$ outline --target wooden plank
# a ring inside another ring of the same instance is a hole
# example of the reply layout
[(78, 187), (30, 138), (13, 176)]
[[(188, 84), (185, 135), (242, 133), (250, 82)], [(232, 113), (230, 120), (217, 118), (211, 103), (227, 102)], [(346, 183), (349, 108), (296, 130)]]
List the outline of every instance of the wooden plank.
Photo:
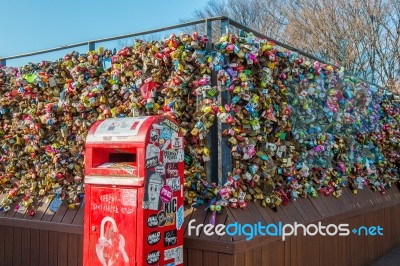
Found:
[(67, 262), (68, 266), (74, 266), (78, 265), (78, 259), (77, 261), (78, 255), (78, 235), (74, 234), (67, 234), (68, 239), (68, 243), (67, 252), (68, 250)]
[[(234, 239), (230, 236), (226, 234), (224, 235), (219, 237), (218, 239), (219, 241), (223, 241), (232, 242), (233, 240)], [(233, 219), (232, 221), (229, 215), (228, 214), (229, 210), (227, 208), (227, 214), (226, 219), (224, 223), (226, 225), (233, 223), (234, 223)]]
[(245, 264), (243, 265), (248, 266), (257, 265), (259, 264), (255, 264), (254, 259), (255, 258), (254, 253), (254, 249), (247, 249), (245, 252)]
[(284, 265), (286, 266), (295, 265), (297, 259), (296, 254), (297, 256), (296, 252), (292, 253), (292, 243), (295, 243), (297, 239), (297, 237), (291, 237), (284, 241)]
[(303, 217), (302, 216), (299, 212), (298, 210), (292, 202), (291, 202), (287, 205), (282, 207), (282, 210), (288, 218), (289, 219), (289, 223), (293, 224), (294, 222), (303, 223), (304, 221)]
[(185, 247), (189, 249), (196, 249), (201, 250), (216, 251), (230, 254), (234, 253), (235, 249), (235, 245), (229, 241), (222, 241), (209, 239), (207, 240), (199, 239), (195, 237), (186, 237), (184, 240)]
[(27, 228), (22, 228), (21, 231), (22, 236), (21, 251), (21, 264), (24, 265), (30, 265), (31, 261), (30, 251), (31, 249), (31, 229)]
[(218, 252), (207, 251), (203, 251), (203, 265), (212, 266), (218, 266), (218, 259), (219, 255)]
[(299, 203), (305, 211), (310, 218), (311, 219), (310, 222), (315, 221), (316, 221), (322, 218), (322, 217), (309, 198), (309, 197), (305, 198), (300, 198), (298, 199)]
[(68, 208), (67, 211), (61, 221), (61, 223), (66, 224), (71, 224), (78, 212), (79, 208), (79, 206), (74, 209)]
[[(351, 232), (349, 236), (348, 236), (350, 239), (350, 256), (352, 260), (352, 263), (356, 265), (356, 252), (357, 248), (356, 243), (356, 236), (353, 234)], [(355, 218), (351, 218), (353, 219), (349, 219), (348, 223), (350, 224), (350, 228), (348, 229), (352, 230), (353, 226), (353, 222)]]
[[(234, 254), (234, 264), (231, 266), (240, 266), (245, 265), (245, 253), (244, 251), (239, 253)], [(265, 265), (263, 264), (262, 264), (260, 265)]]
[(82, 234), (83, 234), (83, 226), (81, 225), (75, 225), (73, 224), (67, 225), (59, 223), (50, 222), (44, 221), (38, 221), (21, 219), (17, 219), (13, 218), (3, 217), (4, 218), (0, 218), (0, 225), (6, 226), (26, 228), (44, 230), (63, 232), (69, 233)]
[[(217, 214), (216, 217), (216, 225), (221, 224), (225, 224), (227, 220), (228, 216), (227, 213), (226, 208), (224, 208), (221, 214)], [(220, 239), (220, 236), (216, 234), (215, 234), (209, 238), (212, 239), (216, 240)], [(230, 241), (231, 238), (229, 237), (224, 240), (226, 240)], [(210, 217), (212, 215), (209, 215), (206, 217)], [(222, 238), (221, 240), (223, 240)]]
[(369, 208), (373, 207), (373, 203), (371, 199), (369, 198), (368, 198), (367, 194), (369, 191), (367, 190), (371, 190), (367, 187), (365, 187), (361, 190), (358, 190), (358, 192), (356, 196), (357, 205), (361, 207), (359, 208), (366, 209), (364, 208)]
[(39, 242), (40, 240), (39, 249), (39, 256), (40, 260), (39, 265), (51, 265), (49, 262), (48, 257), (49, 259), (49, 240), (48, 235), (49, 237), (49, 231), (41, 230), (39, 232)]
[(310, 215), (306, 212), (302, 205), (303, 204), (300, 204), (298, 199), (294, 201), (292, 201), (293, 206), (297, 209), (302, 218), (302, 221), (307, 222), (305, 221), (310, 221), (312, 219)]
[[(380, 241), (380, 237), (367, 236), (365, 240), (366, 242), (366, 246), (365, 257), (367, 263), (377, 260), (374, 257), (382, 247), (379, 243)], [(380, 210), (378, 210), (371, 213), (367, 213), (365, 221), (367, 227), (374, 225), (374, 220), (381, 220), (378, 216), (380, 212)], [(371, 247), (375, 247), (372, 250)]]
[(42, 207), (44, 210), (44, 212), (40, 220), (43, 221), (52, 221), (53, 217), (54, 217), (55, 213), (50, 210), (49, 208), (51, 201), (52, 200), (47, 199), (47, 200), (43, 202), (43, 206)]
[(68, 260), (68, 234), (66, 233), (58, 233), (58, 250), (57, 257), (58, 255), (57, 261), (59, 266), (67, 266)]
[[(55, 212), (54, 216), (53, 216), (51, 221), (56, 223), (60, 223), (62, 220), (64, 216), (67, 212), (68, 210), (68, 206), (66, 202), (63, 202), (57, 211), (58, 212)], [(48, 211), (50, 211), (49, 209)]]
[(278, 206), (277, 208), (277, 212), (274, 212), (274, 213), (278, 218), (279, 216), (279, 221), (280, 221), (285, 224), (287, 223), (291, 223), (291, 219), (287, 217), (287, 216), (283, 210), (282, 211), (283, 207), (282, 206)]
[[(357, 262), (360, 266), (363, 262), (363, 256), (364, 240), (362, 236), (356, 236), (356, 237), (357, 248), (356, 253)], [(355, 220), (355, 227), (358, 227), (364, 224), (364, 217), (360, 216), (357, 216)]]
[(342, 257), (344, 258), (341, 264), (344, 265), (350, 265), (352, 261), (351, 250), (351, 240), (348, 238), (350, 237), (342, 237), (338, 238), (341, 240), (340, 246), (342, 247), (342, 254), (344, 254)]
[(21, 208), (17, 211), (14, 211), (14, 213), (13, 218), (18, 219), (22, 219), (24, 216), (26, 212), (27, 214), (27, 209), (23, 207), (19, 207)]
[(203, 252), (202, 250), (194, 249), (189, 249), (188, 252), (188, 266), (202, 266), (203, 264)]
[(9, 206), (11, 207), (9, 211), (5, 213), (2, 214), (4, 214), (3, 217), (6, 217), (13, 218), (17, 212), (15, 208), (18, 206), (18, 202), (20, 201), (20, 197), (18, 197), (18, 199)]
[(303, 245), (304, 249), (308, 250), (308, 255), (307, 257), (303, 257), (305, 261), (310, 262), (309, 266), (310, 265), (318, 265), (319, 259), (321, 257), (325, 255), (323, 254), (322, 254), (318, 251), (322, 250), (320, 244), (321, 246), (321, 238), (310, 236), (306, 236), (308, 237), (303, 237), (304, 241), (303, 243), (312, 243), (311, 248), (308, 247), (308, 245)]
[(342, 189), (342, 194), (338, 199), (342, 204), (344, 207), (346, 211), (353, 210), (356, 208), (355, 204), (355, 200), (353, 194), (353, 192), (347, 187), (343, 188)]
[(338, 208), (337, 203), (336, 201), (335, 203), (336, 198), (332, 195), (327, 196), (320, 194), (320, 200), (323, 202), (326, 207), (328, 211), (328, 216), (333, 216), (338, 214), (344, 212), (343, 208)]
[(59, 242), (58, 237), (60, 233), (56, 232), (50, 231), (48, 235), (48, 241), (49, 247), (48, 254), (49, 252), (48, 261), (48, 265), (57, 265), (58, 263), (58, 250)]
[(276, 251), (276, 253), (278, 264), (275, 265), (285, 265), (285, 249), (284, 242), (282, 241), (278, 241), (276, 242), (275, 243), (277, 253)]
[(317, 210), (321, 217), (327, 217), (328, 215), (328, 213), (325, 206), (319, 198), (315, 198), (309, 197), (308, 198), (316, 210)]
[[(270, 263), (271, 258), (270, 257), (270, 250), (271, 252), (270, 244), (268, 245), (263, 245), (262, 248), (262, 264), (260, 265), (267, 266), (274, 265)], [(242, 265), (244, 264), (239, 264)]]
[(77, 241), (77, 265), (82, 265), (83, 263), (83, 235), (77, 235), (78, 240)]
[[(191, 218), (192, 220), (196, 220), (196, 223), (195, 221), (194, 225), (201, 224), (201, 223), (204, 224), (209, 223), (205, 221), (207, 216), (207, 211), (205, 211), (205, 210), (207, 206), (205, 203), (194, 210), (193, 211)], [(206, 238), (209, 236), (205, 236), (202, 232), (202, 229), (200, 233), (198, 236), (193, 235), (193, 233), (192, 232), (192, 237)]]
[(234, 255), (222, 253), (219, 253), (218, 264), (220, 266), (230, 266), (234, 265)]
[(32, 266), (40, 265), (39, 263), (39, 259), (40, 239), (39, 234), (40, 236), (40, 231), (36, 229), (30, 229), (31, 231), (31, 235), (30, 240), (31, 244), (30, 253), (30, 262)]
[[(225, 224), (227, 217), (227, 212), (225, 207), (220, 214), (216, 214), (215, 219), (215, 225), (221, 224)], [(204, 224), (210, 224), (210, 220), (213, 214), (213, 212), (209, 211), (207, 211), (205, 216), (204, 219)], [(219, 236), (216, 234), (215, 234), (211, 236), (208, 236), (208, 239), (211, 239), (218, 240), (220, 236)], [(202, 236), (205, 237), (205, 235)]]
[(274, 219), (271, 216), (267, 210), (270, 207), (265, 207), (265, 208), (261, 206), (262, 205), (258, 203), (260, 202), (255, 202), (256, 203), (250, 205), (253, 205), (255, 207), (263, 218), (265, 222), (269, 224), (274, 223), (275, 223)]
[(339, 245), (339, 235), (335, 235), (334, 237), (333, 235), (334, 241), (333, 246), (334, 244), (335, 253), (333, 255), (333, 265), (344, 265), (340, 263), (341, 261), (341, 255), (340, 257), (341, 251), (341, 247)]
[(13, 238), (11, 239), (12, 243), (9, 245), (13, 247), (12, 257), (13, 255), (13, 265), (21, 265), (21, 251), (22, 231), (21, 231), (22, 229), (18, 227), (13, 227)]
[(194, 208), (193, 208), (187, 204), (185, 204), (184, 207), (184, 222), (182, 226), (183, 226), (184, 230), (184, 236), (188, 235), (187, 234), (187, 228), (188, 224), (191, 219), (192, 214), (194, 210)]
[(285, 265), (288, 265), (295, 266), (302, 262), (300, 260), (298, 257), (298, 254), (297, 249), (298, 251), (298, 246), (302, 246), (300, 244), (301, 236), (296, 236), (298, 237), (292, 237), (285, 241), (285, 245), (290, 245), (288, 246), (289, 250), (286, 249), (286, 246), (285, 247)]
[[(20, 196), (19, 198), (18, 196), (17, 201), (16, 201), (11, 204), (10, 205), (10, 210), (6, 212), (0, 212), (0, 217), (13, 217), (15, 213), (14, 214), (14, 209), (17, 204), (18, 201), (19, 203)], [(6, 194), (7, 193), (3, 194), (3, 198), (4, 198), (8, 195)]]
[(84, 219), (84, 205), (81, 204), (79, 207), (79, 209), (77, 213), (72, 222), (72, 224), (83, 225)]
[[(39, 198), (34, 200), (34, 201), (31, 205), (29, 209), (34, 209), (35, 211), (35, 216), (37, 213), (37, 209), (38, 209), (40, 205), (43, 200), (43, 198), (45, 197), (41, 196)], [(23, 216), (22, 219), (28, 220), (32, 220), (33, 216), (30, 216), (28, 211), (26, 211)]]
[(259, 246), (253, 249), (253, 262), (254, 264), (252, 265), (262, 265), (262, 248), (263, 247)]
[[(230, 223), (238, 222), (243, 224), (244, 223), (252, 223), (252, 219), (248, 217), (249, 211), (250, 210), (247, 210), (246, 215), (242, 217), (240, 215), (241, 210), (228, 208), (227, 210), (228, 216), (227, 222)], [(242, 240), (246, 238), (246, 236), (242, 235), (237, 235), (231, 238), (234, 241)]]
[(5, 230), (4, 232), (5, 227), (4, 226), (0, 226), (0, 265), (5, 265), (4, 259), (5, 255), (5, 240), (6, 242), (5, 234)]
[(187, 265), (188, 265), (188, 248), (186, 248), (184, 247), (183, 251), (183, 255), (184, 263), (182, 264)]
[(267, 214), (269, 218), (272, 222), (273, 223), (277, 225), (277, 224), (281, 221), (279, 216), (276, 213), (276, 212), (269, 207), (267, 207), (263, 208), (263, 209)]
[(13, 246), (10, 242), (12, 241), (13, 237), (13, 227), (7, 226), (5, 226), (4, 229), (4, 234), (5, 252), (4, 265), (13, 265), (13, 256), (11, 255), (9, 254), (13, 254)]
[(292, 254), (296, 254), (294, 258), (296, 258), (296, 264), (299, 266), (306, 264), (305, 259), (306, 261), (306, 255), (303, 253), (306, 253), (302, 250), (306, 247), (306, 243), (303, 236), (297, 236), (294, 245), (291, 250)]

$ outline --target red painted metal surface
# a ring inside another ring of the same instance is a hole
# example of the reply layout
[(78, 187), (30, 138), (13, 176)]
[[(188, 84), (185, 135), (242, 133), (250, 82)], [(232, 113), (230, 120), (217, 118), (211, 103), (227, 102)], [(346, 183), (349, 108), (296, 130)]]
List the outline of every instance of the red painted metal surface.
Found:
[(155, 116), (149, 117), (109, 119), (94, 124), (89, 133), (86, 141), (85, 158), (85, 199), (83, 261), (85, 265), (136, 265), (183, 265), (183, 239), (184, 225), (183, 188), (184, 154), (183, 139), (178, 124), (167, 117)]

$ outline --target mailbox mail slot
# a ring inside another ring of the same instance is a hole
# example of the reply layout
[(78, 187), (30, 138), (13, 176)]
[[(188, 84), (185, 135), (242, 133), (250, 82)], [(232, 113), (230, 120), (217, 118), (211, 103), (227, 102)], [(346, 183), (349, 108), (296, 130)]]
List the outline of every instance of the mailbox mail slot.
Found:
[(115, 118), (96, 122), (89, 131), (86, 141), (85, 154), (84, 265), (183, 265), (183, 222), (184, 216), (183, 201), (184, 145), (179, 126), (171, 118), (160, 116), (149, 117)]

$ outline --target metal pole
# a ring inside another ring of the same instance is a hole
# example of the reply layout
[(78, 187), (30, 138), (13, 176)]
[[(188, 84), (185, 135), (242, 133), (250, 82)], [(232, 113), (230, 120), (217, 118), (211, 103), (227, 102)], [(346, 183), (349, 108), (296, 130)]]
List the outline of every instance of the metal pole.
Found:
[(88, 42), (88, 51), (94, 51), (95, 49), (95, 42)]
[[(210, 160), (205, 164), (205, 168), (208, 182), (218, 182), (217, 178), (218, 176), (218, 156), (217, 143), (215, 143), (217, 138), (216, 122), (215, 120), (213, 124), (210, 128), (206, 138), (206, 143), (210, 150)], [(211, 52), (213, 40), (212, 39), (212, 21), (206, 19), (205, 24), (205, 31), (207, 35), (208, 41), (206, 45), (206, 49), (207, 53)], [(213, 87), (217, 85), (216, 73), (212, 69), (211, 76), (211, 86)]]
[[(219, 121), (217, 121), (218, 127), (217, 126), (218, 134), (217, 138), (218, 140), (218, 160), (219, 164), (218, 169), (218, 182), (221, 186), (226, 182), (228, 175), (232, 170), (232, 162), (231, 149), (227, 142), (225, 138), (223, 138), (222, 133), (225, 129), (229, 128), (229, 125), (223, 124)], [(220, 92), (218, 99), (220, 107), (230, 103), (230, 93), (225, 89)], [(226, 18), (221, 20), (221, 25), (220, 32), (221, 36), (228, 34), (229, 26), (229, 20), (230, 19)]]
[[(377, 34), (375, 29), (373, 39), (373, 55), (371, 69), (372, 67), (372, 77), (371, 81), (374, 85), (375, 83), (375, 61), (376, 57), (375, 53), (376, 41), (376, 37), (378, 36), (374, 36)], [(374, 29), (374, 17), (375, 16), (371, 15), (371, 25)]]

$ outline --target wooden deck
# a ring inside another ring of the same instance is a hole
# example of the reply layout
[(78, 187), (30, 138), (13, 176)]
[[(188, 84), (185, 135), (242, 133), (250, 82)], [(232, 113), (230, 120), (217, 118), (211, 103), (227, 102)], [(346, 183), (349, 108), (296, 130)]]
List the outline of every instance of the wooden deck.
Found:
[[(203, 234), (196, 236), (188, 236), (187, 223), (194, 218), (197, 223), (208, 224), (211, 214), (204, 210), (206, 205), (196, 209), (185, 206), (185, 265), (230, 265), (319, 265), (364, 265), (375, 260), (400, 243), (400, 231), (397, 226), (400, 219), (400, 191), (396, 188), (391, 188), (385, 195), (367, 190), (360, 191), (356, 197), (348, 189), (344, 190), (343, 195), (339, 198), (321, 196), (317, 198), (300, 199), (283, 207), (279, 206), (277, 212), (261, 207), (259, 202), (250, 203), (246, 209), (233, 209), (225, 208), (221, 214), (217, 215), (217, 223), (228, 224), (235, 222), (252, 224), (260, 221), (264, 223), (292, 223), (296, 222), (305, 224), (321, 222), (325, 224), (330, 223), (349, 223), (351, 228), (363, 225), (379, 225), (384, 228), (384, 237), (351, 236), (345, 237), (300, 236), (292, 237), (283, 242), (279, 237), (256, 237), (250, 241), (246, 241), (244, 236), (216, 236), (210, 237)], [(43, 198), (36, 203), (37, 211), (35, 216), (31, 217), (25, 212), (10, 211), (6, 213), (0, 213), (0, 265), (82, 265), (83, 206), (76, 209), (68, 209), (67, 204), (63, 204), (57, 212), (53, 213), (49, 208), (49, 202)]]

